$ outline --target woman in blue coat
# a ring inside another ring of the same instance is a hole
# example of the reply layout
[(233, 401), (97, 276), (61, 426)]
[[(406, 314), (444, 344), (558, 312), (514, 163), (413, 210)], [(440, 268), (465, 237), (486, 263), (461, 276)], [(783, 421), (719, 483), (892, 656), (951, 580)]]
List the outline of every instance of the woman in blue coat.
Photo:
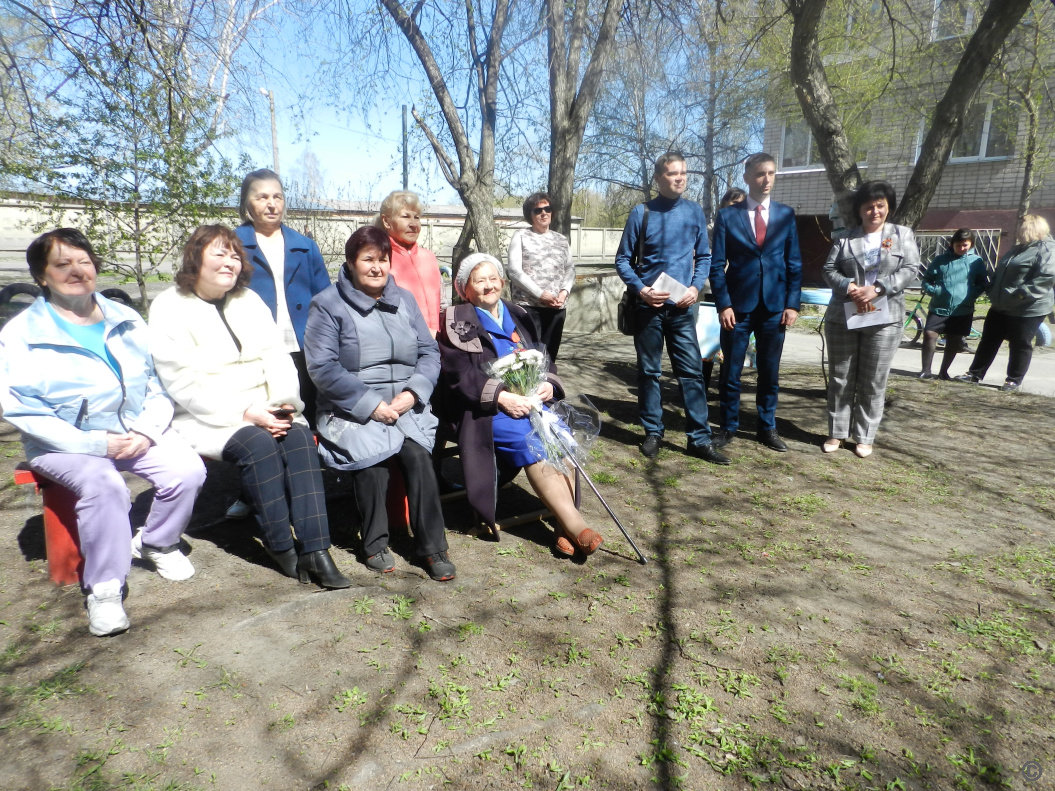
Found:
[(313, 240), (283, 224), (285, 208), (284, 192), (277, 174), (267, 169), (259, 169), (248, 174), (242, 182), (239, 210), (244, 223), (235, 231), (253, 268), (249, 286), (270, 309), (298, 371), (301, 397), (305, 404), (304, 415), (311, 427), (315, 428), (316, 392), (306, 369), (303, 351), (304, 333), (312, 297), (330, 287), (330, 279), (320, 249)]
[(974, 252), (975, 234), (971, 229), (961, 228), (952, 235), (949, 250), (937, 256), (929, 265), (921, 281), (923, 291), (931, 297), (923, 341), (921, 379), (933, 379), (931, 367), (939, 334), (946, 335), (946, 343), (939, 374), (939, 379), (948, 380), (950, 366), (961, 347), (963, 337), (970, 334), (975, 300), (986, 291), (986, 271), (984, 261)]

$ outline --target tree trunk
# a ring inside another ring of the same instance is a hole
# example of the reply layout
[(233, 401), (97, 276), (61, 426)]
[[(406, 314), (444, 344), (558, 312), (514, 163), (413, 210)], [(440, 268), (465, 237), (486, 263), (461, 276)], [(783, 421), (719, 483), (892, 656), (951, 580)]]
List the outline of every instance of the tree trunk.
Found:
[(851, 194), (861, 184), (861, 177), (847, 139), (838, 108), (829, 84), (819, 49), (818, 32), (827, 0), (784, 0), (793, 18), (793, 28), (790, 61), (790, 78), (805, 119), (811, 130), (825, 165), (825, 170), (839, 206), (840, 215), (847, 227), (857, 224), (852, 216)]
[(893, 222), (914, 227), (920, 222), (935, 192), (956, 140), (961, 133), (966, 116), (977, 95), (980, 86), (995, 56), (1012, 31), (1029, 9), (1032, 0), (991, 0), (967, 45), (943, 97), (937, 106), (904, 196), (893, 217)]
[(1023, 154), (1024, 170), (1018, 210), (1016, 220), (1016, 230), (1021, 227), (1023, 219), (1029, 212), (1031, 201), (1031, 197), (1037, 186), (1035, 177), (1038, 148), (1039, 116), (1037, 104), (1029, 92), (1024, 91), (1022, 97), (1027, 115), (1027, 132), (1026, 147)]
[[(998, 50), (1029, 8), (1031, 0), (991, 0), (967, 44), (943, 97), (937, 106), (903, 199), (892, 217), (894, 222), (915, 227), (922, 218), (936, 189), (955, 142), (962, 130), (967, 113)], [(817, 144), (843, 220), (849, 226), (858, 224), (850, 209), (850, 196), (861, 181), (824, 68), (818, 45), (819, 27), (828, 0), (783, 0), (794, 21), (790, 61), (790, 75), (801, 109)]]
[[(472, 147), (459, 113), (459, 107), (449, 92), (445, 77), (422, 30), (414, 17), (406, 11), (398, 0), (380, 0), (414, 51), (432, 88), (455, 148), (457, 163), (447, 152), (443, 144), (415, 108), (412, 113), (433, 149), (444, 177), (458, 193), (467, 211), (468, 231), (475, 236), (479, 250), (501, 258), (502, 254), (493, 212), (494, 202), (495, 132), (497, 120), (497, 98), (502, 58), (501, 45), (508, 18), (509, 0), (495, 0), (493, 19), (485, 37), (486, 49), (481, 54), (477, 46), (477, 25), (470, 2), (466, 2), (466, 28), (470, 58), (476, 81), (476, 98), (480, 113), (480, 136), (477, 156)], [(464, 225), (455, 253), (456, 257), (469, 247)]]
[(709, 47), (707, 71), (708, 87), (708, 100), (705, 118), (704, 156), (704, 186), (702, 206), (706, 217), (713, 218), (719, 198), (716, 193), (715, 164), (714, 144), (717, 96), (717, 82), (716, 65), (714, 59), (714, 49)]
[(621, 0), (607, 0), (602, 20), (589, 62), (579, 82), (580, 56), (583, 49), (589, 0), (575, 0), (570, 32), (565, 30), (565, 3), (558, 0), (546, 0), (550, 93), (550, 123), (551, 131), (548, 193), (555, 208), (552, 229), (567, 236), (570, 232), (576, 164), (587, 122), (595, 103), (606, 61), (614, 43), (616, 27), (622, 5)]

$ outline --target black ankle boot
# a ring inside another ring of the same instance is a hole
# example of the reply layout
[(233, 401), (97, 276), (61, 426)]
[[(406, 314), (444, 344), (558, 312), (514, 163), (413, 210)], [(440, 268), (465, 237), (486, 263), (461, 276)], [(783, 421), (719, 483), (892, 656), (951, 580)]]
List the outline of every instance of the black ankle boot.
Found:
[(296, 567), (297, 574), (301, 583), (307, 583), (312, 580), (321, 587), (332, 589), (346, 588), (351, 586), (351, 581), (340, 572), (327, 550), (320, 550), (298, 556)]
[(269, 548), (265, 547), (267, 553), (278, 565), (285, 576), (293, 578), (298, 578), (298, 556), (295, 547), (291, 547), (285, 551), (277, 552)]

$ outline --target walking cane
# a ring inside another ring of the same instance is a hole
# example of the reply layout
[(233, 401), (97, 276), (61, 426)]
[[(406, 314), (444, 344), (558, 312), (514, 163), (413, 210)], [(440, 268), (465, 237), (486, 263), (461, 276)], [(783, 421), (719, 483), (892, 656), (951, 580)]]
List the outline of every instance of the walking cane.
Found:
[(596, 487), (587, 475), (564, 440), (559, 431), (554, 431), (553, 434), (560, 443), (567, 457), (595, 494), (612, 518), (623, 535), (635, 551), (642, 564), (647, 564), (647, 560), (622, 524), (618, 517), (602, 496)]

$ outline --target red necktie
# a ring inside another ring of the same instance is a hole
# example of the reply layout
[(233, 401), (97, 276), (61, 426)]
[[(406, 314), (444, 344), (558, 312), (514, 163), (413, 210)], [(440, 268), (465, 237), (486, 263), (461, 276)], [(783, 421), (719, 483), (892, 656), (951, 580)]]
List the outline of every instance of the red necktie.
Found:
[(755, 225), (756, 244), (761, 248), (764, 242), (766, 233), (766, 225), (762, 217), (762, 205), (760, 204), (756, 206)]

